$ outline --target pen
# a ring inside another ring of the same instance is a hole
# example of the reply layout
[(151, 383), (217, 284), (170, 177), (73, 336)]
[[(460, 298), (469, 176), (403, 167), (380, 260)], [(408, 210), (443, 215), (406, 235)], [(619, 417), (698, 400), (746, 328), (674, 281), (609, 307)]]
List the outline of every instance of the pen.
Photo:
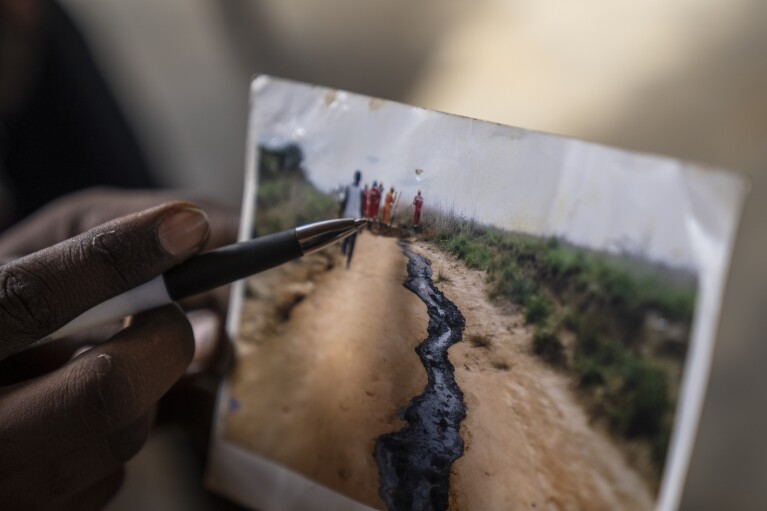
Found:
[(101, 303), (86, 311), (50, 335), (33, 344), (37, 345), (67, 336), (80, 331), (179, 300), (232, 282), (319, 250), (349, 236), (367, 224), (366, 220), (350, 218), (318, 222), (222, 247), (190, 258), (159, 276), (141, 285)]

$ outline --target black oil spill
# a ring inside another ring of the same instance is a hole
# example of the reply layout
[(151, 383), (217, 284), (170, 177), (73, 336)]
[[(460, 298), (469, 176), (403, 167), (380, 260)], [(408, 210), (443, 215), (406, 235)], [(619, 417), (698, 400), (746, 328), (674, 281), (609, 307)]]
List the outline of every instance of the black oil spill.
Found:
[(408, 259), (408, 278), (404, 285), (418, 296), (427, 306), (429, 318), (428, 338), (415, 348), (428, 374), (428, 382), (423, 393), (412, 400), (402, 416), (408, 424), (400, 431), (380, 436), (376, 442), (374, 454), (379, 467), (380, 482), (379, 493), (389, 511), (442, 511), (447, 509), (451, 467), (453, 462), (463, 454), (463, 442), (459, 433), (460, 423), (466, 415), (463, 395), (454, 378), (454, 369), (448, 358), (447, 349), (461, 339), (464, 326), (464, 319), (457, 307), (433, 286), (430, 260), (410, 251), (402, 241), (400, 245)]

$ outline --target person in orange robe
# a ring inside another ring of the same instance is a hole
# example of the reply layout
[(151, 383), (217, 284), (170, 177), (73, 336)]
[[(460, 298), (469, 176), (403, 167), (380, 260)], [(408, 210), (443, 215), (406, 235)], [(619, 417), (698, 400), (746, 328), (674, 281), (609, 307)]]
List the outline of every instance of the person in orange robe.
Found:
[(392, 186), (384, 199), (384, 203), (383, 224), (388, 225), (390, 221), (391, 208), (396, 196), (394, 192), (394, 188)]

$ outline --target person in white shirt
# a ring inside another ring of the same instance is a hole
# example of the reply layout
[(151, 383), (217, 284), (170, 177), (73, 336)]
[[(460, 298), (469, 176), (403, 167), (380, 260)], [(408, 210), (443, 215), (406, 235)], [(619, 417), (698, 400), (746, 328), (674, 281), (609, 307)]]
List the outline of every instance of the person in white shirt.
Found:
[[(363, 192), (360, 186), (361, 176), (361, 170), (356, 170), (354, 174), (354, 180), (352, 184), (346, 186), (341, 207), (341, 218), (361, 218), (363, 215)], [(343, 240), (341, 247), (341, 253), (347, 257), (347, 268), (350, 266), (355, 244), (357, 233), (355, 233)]]

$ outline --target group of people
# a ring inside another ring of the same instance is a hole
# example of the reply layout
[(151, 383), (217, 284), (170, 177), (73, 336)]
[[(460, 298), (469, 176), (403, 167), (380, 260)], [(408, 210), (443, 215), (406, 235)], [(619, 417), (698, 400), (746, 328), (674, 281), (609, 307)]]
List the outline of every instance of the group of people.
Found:
[[(384, 188), (383, 184), (376, 181), (370, 187), (366, 184), (363, 188), (360, 184), (362, 175), (360, 170), (355, 170), (353, 182), (345, 187), (340, 209), (340, 217), (345, 218), (364, 218), (387, 225), (391, 225), (400, 193), (396, 193), (392, 186), (386, 194), (383, 201), (383, 208), (381, 212), (381, 199)], [(424, 201), (421, 191), (419, 189), (413, 201), (414, 209), (412, 226), (417, 229), (420, 224), (421, 213)], [(341, 254), (347, 257), (347, 268), (350, 264), (356, 239), (356, 233), (342, 241)]]
[(383, 183), (379, 183), (374, 180), (372, 186), (365, 185), (362, 191), (362, 211), (363, 217), (376, 221), (380, 221), (383, 225), (390, 225), (392, 220), (394, 209), (398, 196), (393, 187), (390, 188), (383, 199), (383, 208), (381, 211), (381, 200), (384, 188)]

